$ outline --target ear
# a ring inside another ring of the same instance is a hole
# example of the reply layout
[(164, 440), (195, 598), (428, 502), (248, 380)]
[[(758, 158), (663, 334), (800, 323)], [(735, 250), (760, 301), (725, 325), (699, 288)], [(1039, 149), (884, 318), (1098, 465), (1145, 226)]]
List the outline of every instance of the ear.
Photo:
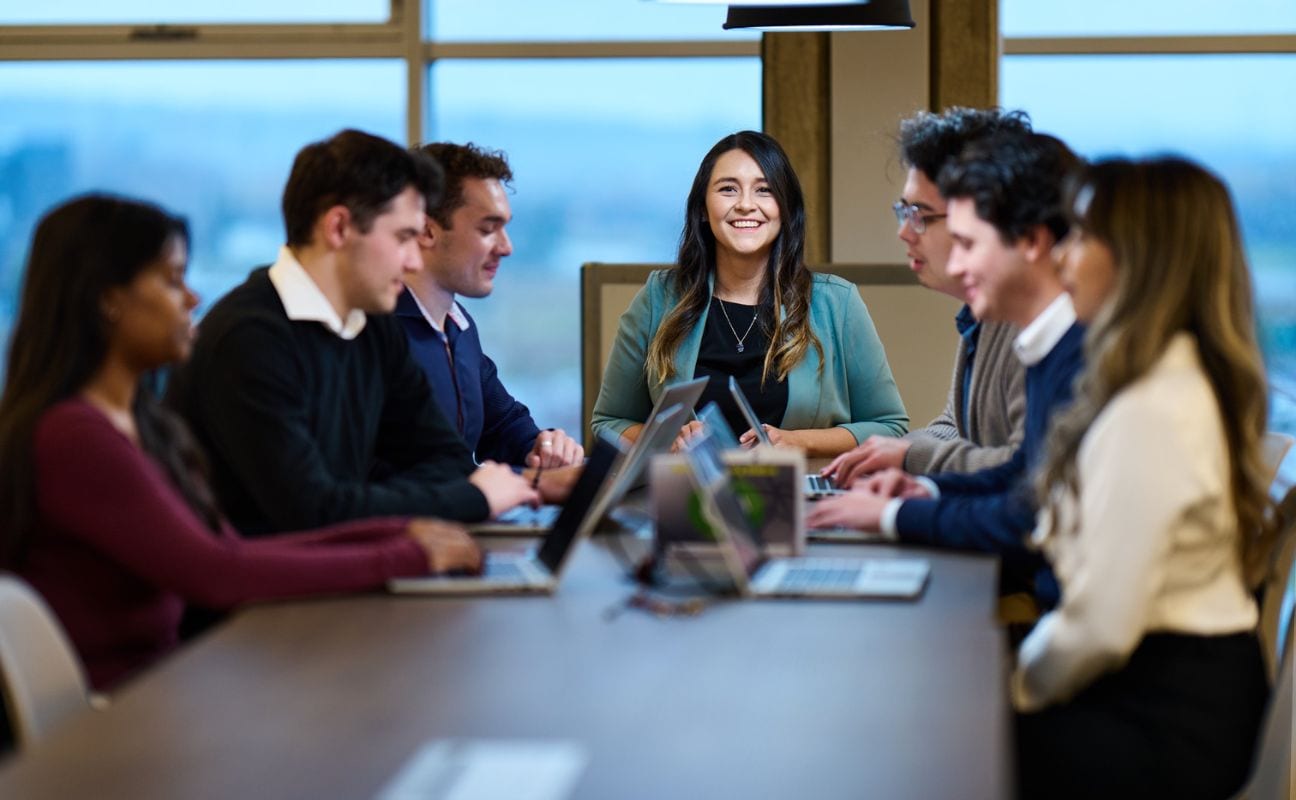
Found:
[(114, 324), (120, 319), (125, 290), (121, 287), (112, 287), (104, 291), (99, 302), (99, 307), (102, 318), (110, 324)]
[(444, 230), (435, 219), (429, 216), (425, 218), (425, 223), (422, 231), (416, 238), (421, 249), (431, 249), (437, 245), (444, 234)]
[(1053, 261), (1053, 251), (1058, 242), (1046, 225), (1039, 224), (1033, 227), (1019, 239), (1018, 245), (1026, 259), (1032, 263), (1039, 263), (1043, 261)]
[(352, 217), (349, 209), (342, 205), (335, 205), (324, 211), (317, 220), (315, 231), (315, 240), (332, 250), (336, 250), (341, 248), (345, 242), (348, 234), (352, 228)]

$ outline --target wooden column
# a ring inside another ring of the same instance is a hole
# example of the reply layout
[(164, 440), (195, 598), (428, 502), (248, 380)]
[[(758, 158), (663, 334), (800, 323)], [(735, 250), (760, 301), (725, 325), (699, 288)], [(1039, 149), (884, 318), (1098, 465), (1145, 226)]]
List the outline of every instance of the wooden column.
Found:
[(930, 93), (932, 110), (940, 111), (951, 106), (990, 107), (998, 105), (998, 66), (1000, 51), (998, 0), (930, 0), (931, 36), (931, 82)]
[(831, 126), (830, 93), (829, 33), (765, 33), (762, 40), (763, 78), (763, 130), (776, 138), (787, 152), (800, 180), (805, 196), (807, 218), (805, 255), (807, 263), (823, 263), (829, 259), (831, 214), (830, 135)]

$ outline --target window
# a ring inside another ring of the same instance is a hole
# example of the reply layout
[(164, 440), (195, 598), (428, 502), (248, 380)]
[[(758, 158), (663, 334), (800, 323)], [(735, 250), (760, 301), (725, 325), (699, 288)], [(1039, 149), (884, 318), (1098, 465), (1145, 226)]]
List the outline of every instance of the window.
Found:
[[(422, 47), (410, 48), (400, 27), (418, 15), (391, 13), (421, 0), (321, 0), (308, 4), (271, 0), (203, 0), (168, 5), (149, 0), (66, 0), (58, 3), (10, 4), (0, 11), (0, 224), (0, 336), (7, 340), (30, 236), (40, 214), (73, 195), (93, 189), (139, 196), (189, 218), (194, 236), (190, 278), (207, 306), (244, 278), (251, 267), (272, 261), (283, 236), (278, 202), (295, 151), (344, 127), (358, 127), (398, 141), (472, 141), (507, 151), (516, 171), (514, 248), (492, 297), (468, 303), (505, 383), (541, 422), (580, 434), (579, 265), (587, 260), (670, 262), (675, 252), (688, 181), (705, 151), (723, 134), (760, 125), (761, 88), (758, 33), (721, 31), (724, 7), (685, 7), (631, 0), (559, 0), (541, 5), (525, 0), (425, 0)], [(203, 25), (190, 37), (133, 39), (127, 25)]]
[[(1202, 163), (1225, 179), (1234, 196), (1254, 277), (1259, 335), (1269, 374), (1271, 393), (1270, 428), (1296, 435), (1296, 224), (1290, 210), (1296, 205), (1296, 153), (1290, 134), (1296, 127), (1296, 40), (1290, 53), (1207, 52), (1189, 55), (1013, 55), (1014, 41), (1007, 39), (1001, 70), (1001, 103), (1006, 107), (1027, 109), (1038, 129), (1059, 135), (1086, 157), (1177, 152)], [(1053, 15), (1031, 4), (1033, 19), (1050, 32), (1064, 32), (1080, 24), (1058, 5)], [(1085, 24), (1105, 31), (1101, 9), (1088, 8)], [(1205, 18), (1191, 6), (1175, 18), (1178, 25)], [(1289, 30), (1296, 30), (1296, 7), (1283, 2)], [(1004, 29), (1012, 22), (1013, 2), (1005, 2)], [(1213, 39), (1201, 36), (1196, 49), (1208, 49)], [(1113, 12), (1107, 20), (1122, 19)]]
[(190, 279), (206, 306), (244, 278), (251, 267), (272, 262), (285, 235), (278, 205), (295, 151), (344, 127), (360, 127), (399, 141), (404, 127), (404, 69), (398, 61), (340, 61), (0, 63), (0, 104), (7, 110), (0, 124), (0, 324), (6, 336), (16, 307), (26, 250), (40, 215), (68, 197), (91, 190), (108, 191), (148, 199), (189, 218), (193, 240)]
[[(685, 197), (700, 159), (719, 138), (738, 129), (759, 127), (760, 64), (757, 58), (738, 59), (618, 59), (591, 69), (589, 62), (577, 60), (507, 60), (438, 62), (431, 72), (431, 139), (476, 143), (506, 151), (515, 176), (510, 233), (515, 253), (504, 261), (490, 298), (462, 301), (479, 325), (484, 348), (494, 357), (511, 392), (530, 407), (539, 425), (580, 431), (580, 343), (579, 266), (586, 262), (673, 262), (682, 226)], [(695, 90), (698, 85), (733, 87), (724, 92)]]

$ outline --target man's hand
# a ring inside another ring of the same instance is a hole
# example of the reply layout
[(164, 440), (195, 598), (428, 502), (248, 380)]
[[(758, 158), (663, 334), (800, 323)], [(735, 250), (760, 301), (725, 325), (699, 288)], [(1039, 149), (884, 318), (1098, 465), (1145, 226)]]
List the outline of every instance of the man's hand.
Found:
[(912, 476), (899, 469), (888, 469), (869, 478), (854, 489), (889, 498), (923, 498), (930, 497), (930, 493), (926, 487)]
[(546, 469), (582, 463), (584, 456), (583, 447), (560, 429), (547, 429), (540, 432), (535, 441), (532, 449), (525, 459), (526, 467), (542, 467)]
[(911, 444), (908, 440), (892, 437), (873, 435), (860, 445), (840, 455), (820, 471), (822, 476), (833, 480), (834, 484), (840, 488), (849, 488), (859, 479), (888, 468), (903, 469), (904, 459)]
[(492, 461), (487, 461), (480, 466), (469, 477), (469, 481), (480, 490), (487, 500), (492, 518), (516, 506), (526, 503), (533, 505), (540, 505), (540, 495), (528, 482), (509, 467)]
[[(549, 504), (561, 504), (565, 503), (584, 470), (584, 464), (579, 464), (551, 469), (544, 469), (541, 474), (538, 489), (542, 502)], [(523, 477), (530, 486), (534, 484), (535, 469), (523, 471)]]
[(437, 519), (423, 518), (411, 520), (406, 529), (406, 534), (416, 541), (426, 554), (430, 573), (441, 573), (452, 571), (463, 571), (478, 575), (482, 571), (483, 557), (480, 548), (462, 525)]
[(851, 528), (873, 532), (879, 531), (882, 513), (890, 498), (859, 490), (827, 497), (812, 504), (807, 515), (807, 525), (811, 528)]

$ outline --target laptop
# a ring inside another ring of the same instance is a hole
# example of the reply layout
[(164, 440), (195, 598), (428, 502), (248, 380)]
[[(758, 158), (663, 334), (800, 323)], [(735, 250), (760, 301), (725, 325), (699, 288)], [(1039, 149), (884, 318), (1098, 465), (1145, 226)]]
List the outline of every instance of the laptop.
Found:
[(930, 573), (928, 560), (913, 558), (831, 558), (817, 557), (765, 558), (755, 542), (748, 519), (737, 495), (733, 492), (718, 448), (713, 440), (705, 435), (693, 442), (685, 454), (701, 497), (703, 513), (716, 535), (720, 551), (731, 578), (740, 595), (750, 597), (819, 598), (876, 598), (915, 599), (923, 592)]
[(640, 433), (633, 447), (619, 462), (612, 475), (605, 483), (605, 488), (595, 503), (590, 515), (596, 528), (606, 517), (614, 523), (612, 527), (619, 531), (641, 532), (652, 528), (653, 520), (647, 513), (618, 506), (631, 489), (642, 484), (647, 465), (654, 455), (668, 451), (689, 416), (689, 406), (673, 405), (653, 415)]
[(622, 449), (615, 441), (608, 437), (600, 437), (556, 522), (538, 549), (525, 551), (498, 551), (485, 553), (483, 573), (475, 576), (444, 575), (397, 578), (388, 582), (389, 592), (400, 593), (471, 595), (501, 593), (551, 593), (557, 588), (564, 568), (579, 541), (587, 537), (596, 521), (591, 511)]
[[(629, 454), (623, 458), (624, 467), (615, 469), (619, 480), (628, 475), (629, 484), (618, 484), (622, 494), (605, 506), (604, 511), (613, 506), (631, 489), (641, 485), (647, 457), (665, 448), (659, 447), (646, 451), (647, 437), (654, 424), (666, 412), (678, 405), (684, 409), (682, 417), (674, 426), (675, 434), (683, 426), (710, 379), (704, 377), (666, 387), (644, 424), (644, 428)], [(517, 506), (494, 519), (469, 526), (474, 534), (514, 536), (539, 535), (554, 526), (562, 508), (556, 505), (543, 505), (538, 507)], [(675, 439), (673, 434), (666, 442), (666, 448)]]
[[(734, 376), (729, 376), (729, 391), (744, 418), (755, 434), (759, 445), (773, 446), (773, 442), (768, 435)], [(835, 487), (829, 479), (817, 474), (806, 474), (805, 479), (805, 494), (808, 499), (817, 499), (822, 497), (841, 493), (845, 491)], [(730, 438), (734, 437), (731, 431)]]

